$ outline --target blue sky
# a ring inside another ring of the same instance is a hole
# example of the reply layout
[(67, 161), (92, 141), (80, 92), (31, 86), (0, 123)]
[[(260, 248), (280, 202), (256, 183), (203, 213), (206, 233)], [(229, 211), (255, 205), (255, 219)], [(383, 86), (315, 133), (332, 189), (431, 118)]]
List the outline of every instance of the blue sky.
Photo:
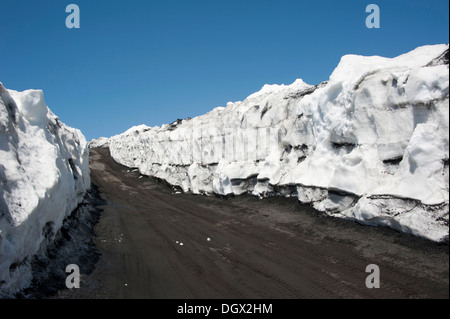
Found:
[[(217, 106), (225, 106), (228, 101), (242, 100), (266, 84), (289, 84), (299, 77), (311, 85), (327, 80), (343, 54), (377, 55), (393, 57), (423, 45), (449, 42), (449, 5), (447, 0), (382, 0), (314, 1), (292, 0), (229, 0), (225, 1), (207, 0), (160, 1), (142, 0), (42, 0), (2, 0), (0, 8), (0, 81), (8, 88), (18, 90), (43, 89), (47, 105), (68, 125), (81, 129), (87, 139), (118, 134), (134, 125), (145, 124), (152, 126), (171, 122), (179, 118), (193, 117), (207, 112)], [(77, 4), (81, 12), (81, 29), (68, 29), (65, 25), (66, 16), (65, 7), (71, 3)], [(381, 15), (381, 29), (368, 29), (365, 25), (366, 16), (365, 7), (371, 3), (378, 4)]]

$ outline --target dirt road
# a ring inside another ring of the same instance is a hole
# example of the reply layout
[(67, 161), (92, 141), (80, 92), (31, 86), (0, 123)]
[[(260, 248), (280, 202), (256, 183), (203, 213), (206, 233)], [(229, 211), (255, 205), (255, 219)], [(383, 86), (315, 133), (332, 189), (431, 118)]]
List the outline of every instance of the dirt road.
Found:
[[(261, 200), (246, 195), (227, 199), (178, 193), (170, 187), (113, 162), (107, 149), (93, 149), (90, 156), (92, 181), (99, 188), (104, 204), (100, 219), (95, 229), (97, 236), (95, 241), (101, 256), (94, 271), (81, 277), (81, 289), (60, 291), (59, 298), (287, 298), (449, 298), (449, 270), (448, 245), (439, 245), (388, 229), (368, 227), (342, 220), (323, 216), (310, 208), (300, 206), (295, 199), (273, 198)], [(368, 275), (365, 271), (368, 264), (377, 264), (380, 270), (380, 289), (367, 289), (365, 282)]]

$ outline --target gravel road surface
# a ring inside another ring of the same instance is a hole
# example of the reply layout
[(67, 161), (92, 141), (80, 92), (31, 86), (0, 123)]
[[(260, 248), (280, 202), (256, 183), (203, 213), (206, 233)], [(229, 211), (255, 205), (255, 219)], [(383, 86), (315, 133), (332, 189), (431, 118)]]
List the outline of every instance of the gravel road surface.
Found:
[[(231, 198), (221, 198), (179, 193), (171, 187), (146, 176), (141, 176), (138, 171), (119, 165), (111, 159), (108, 149), (92, 149), (90, 157), (92, 180), (99, 190), (102, 200), (100, 220), (95, 227), (95, 243), (101, 255), (93, 272), (81, 275), (81, 289), (61, 290), (56, 298), (274, 298), (278, 299), (299, 298), (449, 298), (449, 268), (448, 245), (440, 245), (389, 229), (364, 226), (344, 220), (324, 216), (310, 208), (300, 205), (295, 198), (270, 198), (261, 200), (248, 195)], [(380, 288), (367, 289), (366, 284), (366, 266), (374, 263), (380, 268)]]

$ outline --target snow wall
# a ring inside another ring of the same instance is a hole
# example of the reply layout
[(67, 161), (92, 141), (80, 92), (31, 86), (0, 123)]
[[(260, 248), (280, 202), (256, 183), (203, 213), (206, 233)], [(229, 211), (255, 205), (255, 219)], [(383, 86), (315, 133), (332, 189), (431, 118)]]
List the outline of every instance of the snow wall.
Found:
[(65, 218), (81, 203), (86, 192), (90, 187), (89, 161), (87, 143), (81, 132), (62, 123), (45, 104), (42, 90), (29, 90), (22, 92), (5, 89), (0, 82), (0, 297), (12, 294), (28, 286), (32, 278), (30, 265), (34, 257), (45, 254), (47, 246), (52, 243)]
[(308, 203), (326, 214), (376, 226), (382, 225), (440, 242), (448, 242), (449, 182), (449, 80), (448, 45), (431, 45), (421, 47), (395, 58), (349, 55), (344, 56), (328, 80), (316, 86), (306, 84), (300, 79), (289, 85), (267, 85), (241, 102), (228, 103), (226, 107), (218, 107), (203, 116), (182, 120), (160, 127), (136, 126), (121, 134), (110, 138), (110, 153), (118, 163), (138, 169), (143, 174), (159, 178), (192, 193), (225, 195), (249, 193), (262, 197), (271, 195), (296, 196), (301, 203)]

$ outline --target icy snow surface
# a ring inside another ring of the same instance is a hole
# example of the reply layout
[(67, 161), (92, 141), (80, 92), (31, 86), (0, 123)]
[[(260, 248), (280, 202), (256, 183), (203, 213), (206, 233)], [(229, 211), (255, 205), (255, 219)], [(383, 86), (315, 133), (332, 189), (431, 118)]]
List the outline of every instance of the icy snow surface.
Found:
[(31, 274), (30, 263), (34, 255), (42, 253), (48, 244), (52, 242), (64, 220), (77, 206), (81, 202), (86, 191), (90, 186), (90, 179), (88, 161), (88, 150), (86, 140), (79, 130), (71, 128), (62, 123), (45, 104), (43, 92), (39, 90), (29, 90), (22, 92), (5, 89), (0, 82), (0, 296), (10, 294), (30, 284)]
[(439, 241), (448, 241), (449, 164), (449, 86), (448, 45), (433, 45), (421, 47), (395, 58), (372, 57), (345, 55), (328, 80), (316, 86), (306, 84), (300, 79), (289, 85), (267, 85), (241, 102), (229, 103), (224, 107), (217, 107), (207, 114), (192, 119), (178, 120), (171, 124), (160, 127), (136, 126), (110, 139), (110, 153), (116, 161), (129, 167), (138, 168), (140, 173), (161, 178), (187, 192), (223, 195), (249, 193), (262, 197), (272, 195), (297, 196), (300, 202), (312, 204), (315, 208), (330, 215), (354, 220), (371, 225), (386, 225), (401, 231)]

